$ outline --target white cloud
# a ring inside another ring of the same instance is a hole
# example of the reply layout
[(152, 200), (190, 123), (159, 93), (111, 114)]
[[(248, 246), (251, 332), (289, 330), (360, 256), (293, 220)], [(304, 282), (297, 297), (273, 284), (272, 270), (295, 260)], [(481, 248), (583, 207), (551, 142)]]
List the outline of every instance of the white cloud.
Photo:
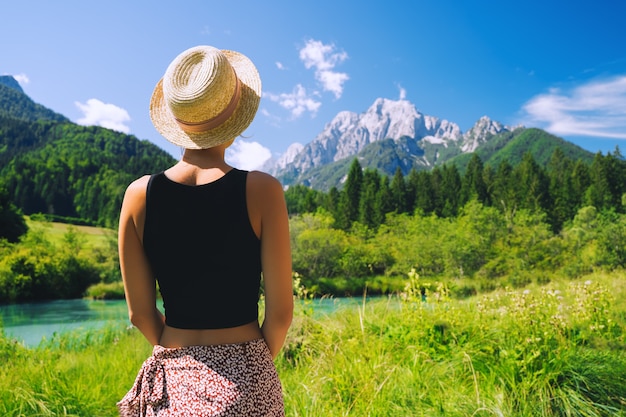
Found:
[(250, 142), (237, 138), (230, 147), (227, 148), (225, 156), (226, 160), (238, 168), (246, 170), (252, 170), (260, 168), (265, 162), (271, 158), (271, 151), (267, 148), (257, 142)]
[(282, 93), (278, 95), (270, 93), (264, 93), (264, 96), (270, 99), (271, 101), (276, 102), (282, 107), (290, 111), (293, 118), (298, 118), (305, 112), (309, 112), (313, 115), (315, 115), (321, 105), (321, 102), (317, 101), (312, 97), (315, 95), (308, 95), (305, 88), (300, 84), (298, 84), (291, 93)]
[(277, 68), (280, 70), (284, 70), (286, 69), (282, 63), (277, 61), (276, 64), (275, 62)]
[(85, 104), (76, 101), (75, 104), (83, 113), (84, 117), (76, 121), (79, 125), (95, 125), (125, 133), (130, 133), (130, 128), (125, 124), (131, 120), (131, 118), (126, 110), (112, 104), (103, 103), (102, 101), (93, 98), (88, 100)]
[(299, 52), (299, 56), (307, 69), (314, 68), (316, 79), (321, 83), (323, 90), (332, 92), (336, 98), (340, 98), (343, 91), (343, 85), (349, 78), (348, 74), (334, 71), (335, 66), (344, 61), (349, 57), (345, 51), (337, 51), (335, 45), (331, 44), (327, 45), (317, 40), (309, 39)]
[(335, 98), (340, 98), (342, 94), (343, 90), (343, 83), (349, 79), (348, 74), (324, 70), (322, 71), (318, 71), (316, 74), (317, 79), (323, 84), (325, 90), (332, 92), (335, 96)]
[(561, 135), (600, 137), (607, 138), (626, 139), (626, 74), (611, 79), (595, 80), (567, 91), (552, 89), (546, 93), (534, 97), (523, 106), (524, 118), (523, 124), (541, 127), (554, 134)]
[(25, 85), (29, 83), (30, 81), (26, 74), (22, 74), (24, 73), (20, 74), (14, 75), (13, 76), (17, 82), (21, 85)]
[(406, 98), (406, 89), (404, 88), (399, 84), (397, 86), (399, 90), (399, 100), (405, 100)]

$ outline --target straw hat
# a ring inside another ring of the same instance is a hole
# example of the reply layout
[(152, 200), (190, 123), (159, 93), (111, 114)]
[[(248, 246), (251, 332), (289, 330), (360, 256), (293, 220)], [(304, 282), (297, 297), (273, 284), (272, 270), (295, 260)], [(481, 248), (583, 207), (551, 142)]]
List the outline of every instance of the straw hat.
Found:
[(217, 49), (211, 46), (196, 46), (183, 52), (172, 61), (161, 80), (156, 85), (150, 102), (150, 116), (155, 127), (168, 141), (187, 149), (201, 149), (213, 147), (229, 141), (240, 135), (251, 123), (259, 106), (261, 91), (261, 83), (259, 75), (253, 63), (245, 56), (237, 52)]

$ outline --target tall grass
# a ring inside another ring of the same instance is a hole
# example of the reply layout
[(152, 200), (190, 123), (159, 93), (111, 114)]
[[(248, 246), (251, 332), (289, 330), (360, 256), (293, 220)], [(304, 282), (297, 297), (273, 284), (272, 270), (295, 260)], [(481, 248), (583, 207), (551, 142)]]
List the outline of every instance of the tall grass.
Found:
[[(450, 299), (445, 285), (431, 286), (422, 302), (419, 277), (413, 274), (403, 295), (375, 301), (365, 301), (356, 307), (348, 307), (326, 316), (314, 313), (306, 300), (299, 307), (284, 350), (276, 362), (284, 388), (288, 416), (626, 416), (626, 308), (620, 301), (626, 294), (625, 274), (591, 276), (576, 282), (567, 281), (521, 290), (503, 290), (461, 301)], [(150, 347), (136, 330), (110, 328), (83, 334), (60, 335), (32, 350), (0, 337), (0, 416), (116, 416), (115, 404), (130, 387), (142, 362), (150, 353)]]
[(3, 339), (2, 351), (5, 357), (0, 356), (3, 365), (0, 369), (0, 415), (9, 417), (26, 416), (117, 416), (115, 403), (121, 398), (132, 384), (140, 363), (149, 355), (151, 349), (137, 331), (129, 331), (115, 326), (80, 334), (74, 333), (58, 335), (34, 349), (29, 349)]
[(282, 358), (278, 363), (285, 387), (289, 415), (301, 416), (626, 416), (626, 356), (624, 308), (618, 301), (624, 294), (624, 278), (597, 275), (583, 281), (517, 291), (503, 291), (461, 302), (449, 300), (445, 286), (441, 286), (428, 293), (427, 302), (422, 302), (417, 279), (405, 293), (404, 302), (393, 298), (383, 302), (362, 304), (361, 308), (341, 311), (331, 317), (319, 319), (307, 314), (297, 317)]

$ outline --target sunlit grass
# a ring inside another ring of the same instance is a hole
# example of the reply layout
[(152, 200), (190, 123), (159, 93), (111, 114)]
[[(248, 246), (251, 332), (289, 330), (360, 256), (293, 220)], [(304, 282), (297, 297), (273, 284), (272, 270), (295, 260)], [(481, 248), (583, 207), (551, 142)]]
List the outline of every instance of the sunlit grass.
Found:
[(122, 328), (108, 328), (85, 333), (60, 335), (34, 349), (27, 349), (21, 346), (3, 347), (12, 351), (4, 365), (0, 369), (0, 416), (117, 416), (115, 404), (131, 386), (138, 370), (138, 366), (150, 353), (150, 347), (136, 331), (128, 331)]
[(27, 225), (30, 229), (41, 229), (45, 230), (45, 236), (54, 244), (60, 243), (64, 240), (68, 230), (72, 229), (76, 231), (80, 238), (84, 240), (84, 248), (101, 247), (105, 247), (109, 245), (116, 232), (113, 230), (100, 227), (79, 225), (73, 225), (65, 223), (38, 220), (34, 220), (29, 217), (25, 217)]
[[(626, 416), (626, 306), (621, 301), (626, 295), (626, 274), (593, 274), (577, 281), (564, 280), (518, 290), (503, 289), (461, 301), (450, 298), (443, 286), (431, 285), (426, 302), (408, 288), (404, 297), (396, 296), (347, 306), (334, 313), (323, 315), (313, 312), (313, 302), (300, 304), (285, 347), (276, 363), (284, 386), (287, 416)], [(116, 416), (115, 404), (129, 389), (143, 360), (150, 354), (150, 346), (135, 329), (129, 330), (120, 327), (58, 336), (36, 348), (28, 349), (0, 337), (0, 416)], [(419, 286), (419, 277), (414, 276), (414, 284)]]
[(626, 416), (626, 370), (624, 306), (617, 301), (624, 297), (624, 277), (598, 274), (576, 282), (563, 281), (545, 287), (498, 291), (463, 302), (449, 300), (431, 291), (429, 301), (424, 304), (419, 296), (404, 302), (392, 300), (369, 303), (360, 308), (342, 311), (328, 318), (316, 318), (311, 315), (298, 316), (279, 364), (280, 372), (286, 387), (286, 399), (290, 415), (305, 416), (369, 416)]

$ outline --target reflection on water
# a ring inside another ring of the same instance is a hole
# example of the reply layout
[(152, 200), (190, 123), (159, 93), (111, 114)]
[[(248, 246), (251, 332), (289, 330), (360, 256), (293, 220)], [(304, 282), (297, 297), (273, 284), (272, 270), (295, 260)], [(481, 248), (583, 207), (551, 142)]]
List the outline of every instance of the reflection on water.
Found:
[[(57, 333), (82, 329), (93, 329), (116, 323), (129, 324), (125, 300), (113, 300), (99, 301), (78, 299), (80, 300), (63, 300), (35, 303), (30, 303), (7, 305), (0, 305), (0, 326), (3, 330), (5, 335), (20, 341), (29, 346), (37, 346), (43, 338), (50, 339)], [(315, 314), (329, 314), (341, 307), (356, 305), (363, 301), (359, 298), (323, 298), (303, 302), (303, 308), (312, 309)]]

